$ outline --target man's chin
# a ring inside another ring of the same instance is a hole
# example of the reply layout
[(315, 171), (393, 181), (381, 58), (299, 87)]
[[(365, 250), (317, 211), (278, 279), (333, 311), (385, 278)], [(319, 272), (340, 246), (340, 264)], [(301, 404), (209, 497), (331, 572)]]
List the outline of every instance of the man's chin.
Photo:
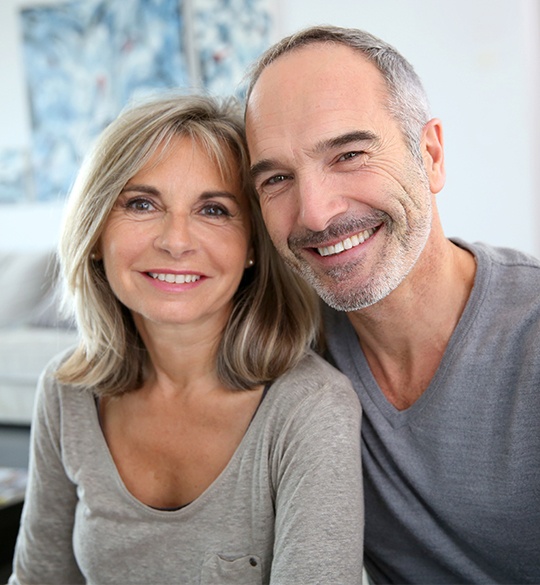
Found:
[(322, 300), (328, 305), (336, 310), (346, 312), (358, 311), (374, 305), (391, 293), (394, 288), (393, 284), (397, 284), (390, 281), (377, 283), (371, 282), (358, 283), (358, 279), (354, 279), (354, 271), (339, 270), (321, 275), (303, 266), (300, 270), (296, 270), (300, 276), (310, 284)]
[(356, 297), (354, 298), (345, 298), (341, 297), (337, 298), (333, 295), (323, 294), (327, 291), (316, 292), (326, 304), (337, 311), (350, 313), (362, 310), (375, 304), (381, 300), (380, 298), (371, 298), (371, 299), (363, 297), (360, 299)]
[(351, 285), (351, 280), (354, 275), (355, 266), (344, 266), (336, 267), (321, 274), (320, 271), (314, 269), (311, 264), (302, 257), (294, 256), (283, 257), (289, 267), (309, 284), (326, 304), (339, 311), (349, 312), (368, 307), (379, 301), (382, 296), (376, 293), (373, 295), (366, 291), (366, 288), (362, 287), (362, 293), (358, 292), (359, 288)]

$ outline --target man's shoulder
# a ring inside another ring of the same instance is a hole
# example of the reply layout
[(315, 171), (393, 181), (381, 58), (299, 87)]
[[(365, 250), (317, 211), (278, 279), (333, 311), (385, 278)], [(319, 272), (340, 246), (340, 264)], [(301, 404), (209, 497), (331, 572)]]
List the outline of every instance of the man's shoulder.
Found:
[(468, 243), (458, 238), (451, 238), (451, 241), (460, 247), (468, 250), (474, 254), (477, 259), (485, 259), (498, 266), (519, 267), (529, 267), (535, 269), (540, 269), (540, 259), (532, 255), (514, 248), (495, 246), (482, 242)]

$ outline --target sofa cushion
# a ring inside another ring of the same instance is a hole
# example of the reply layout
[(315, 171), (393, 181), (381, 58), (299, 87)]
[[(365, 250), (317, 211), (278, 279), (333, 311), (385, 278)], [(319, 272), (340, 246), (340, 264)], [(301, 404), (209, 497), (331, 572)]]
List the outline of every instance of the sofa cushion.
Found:
[(26, 327), (21, 328), (0, 330), (0, 424), (4, 423), (29, 424), (31, 420), (35, 394), (39, 377), (48, 363), (54, 356), (70, 347), (75, 346), (78, 340), (77, 333), (73, 330)]
[(54, 284), (56, 269), (55, 255), (52, 251), (29, 252), (14, 252), (2, 251), (0, 255), (0, 328), (15, 327), (27, 324), (35, 317), (35, 312), (47, 297), (50, 297)]

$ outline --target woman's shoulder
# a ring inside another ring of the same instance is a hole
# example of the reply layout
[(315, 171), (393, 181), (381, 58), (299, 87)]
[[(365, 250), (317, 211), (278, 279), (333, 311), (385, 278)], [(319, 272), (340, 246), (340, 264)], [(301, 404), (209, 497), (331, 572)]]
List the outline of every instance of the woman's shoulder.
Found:
[(325, 452), (331, 456), (340, 451), (343, 460), (357, 460), (360, 442), (361, 410), (359, 400), (347, 378), (319, 356), (311, 352), (302, 359), (298, 365), (276, 380), (269, 390), (254, 421), (255, 425), (264, 436), (263, 444), (267, 445), (269, 450), (268, 458), (275, 482), (281, 475), (285, 458), (292, 457), (302, 468), (313, 455), (318, 462)]
[(34, 410), (34, 414), (39, 416), (39, 412), (47, 412), (51, 415), (59, 416), (60, 411), (72, 410), (76, 413), (80, 405), (79, 402), (86, 399), (88, 394), (92, 397), (93, 393), (91, 389), (80, 388), (59, 382), (56, 377), (56, 373), (60, 367), (75, 351), (75, 346), (62, 351), (52, 358), (41, 373), (38, 384), (36, 396), (36, 404)]
[(351, 383), (346, 376), (313, 350), (309, 350), (299, 362), (299, 363), (279, 378), (279, 382), (292, 382), (299, 383), (303, 386), (306, 385), (313, 389), (317, 388), (323, 391), (329, 385), (352, 389)]
[(54, 356), (47, 364), (41, 373), (38, 386), (38, 390), (49, 393), (52, 392), (57, 392), (62, 388), (66, 386), (57, 381), (56, 377), (56, 373), (61, 366), (75, 351), (75, 347), (70, 347), (72, 348), (65, 349)]
[(295, 404), (302, 402), (311, 406), (322, 405), (327, 408), (334, 407), (340, 409), (352, 409), (360, 412), (360, 406), (358, 398), (348, 378), (316, 353), (310, 350), (306, 354), (298, 364), (275, 381), (272, 387), (273, 401), (281, 404), (291, 410)]

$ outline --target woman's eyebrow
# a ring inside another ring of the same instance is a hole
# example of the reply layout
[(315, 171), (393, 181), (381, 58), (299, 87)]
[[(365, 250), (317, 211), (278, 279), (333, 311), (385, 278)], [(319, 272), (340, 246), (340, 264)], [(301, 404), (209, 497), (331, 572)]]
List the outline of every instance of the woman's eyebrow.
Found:
[[(238, 197), (232, 192), (221, 190), (207, 190), (209, 191), (204, 191), (199, 195), (199, 199), (203, 201), (218, 198), (226, 198), (238, 204), (239, 202)], [(159, 190), (152, 186), (144, 184), (127, 184), (120, 194), (130, 192), (145, 193), (153, 196), (160, 197), (161, 195)]]
[(226, 198), (238, 203), (238, 197), (233, 193), (228, 191), (214, 190), (206, 191), (202, 192), (199, 198), (203, 200), (207, 200), (215, 198)]
[(159, 196), (160, 194), (156, 188), (149, 185), (139, 184), (128, 184), (122, 189), (121, 193), (128, 192), (137, 192), (146, 193), (152, 195)]

